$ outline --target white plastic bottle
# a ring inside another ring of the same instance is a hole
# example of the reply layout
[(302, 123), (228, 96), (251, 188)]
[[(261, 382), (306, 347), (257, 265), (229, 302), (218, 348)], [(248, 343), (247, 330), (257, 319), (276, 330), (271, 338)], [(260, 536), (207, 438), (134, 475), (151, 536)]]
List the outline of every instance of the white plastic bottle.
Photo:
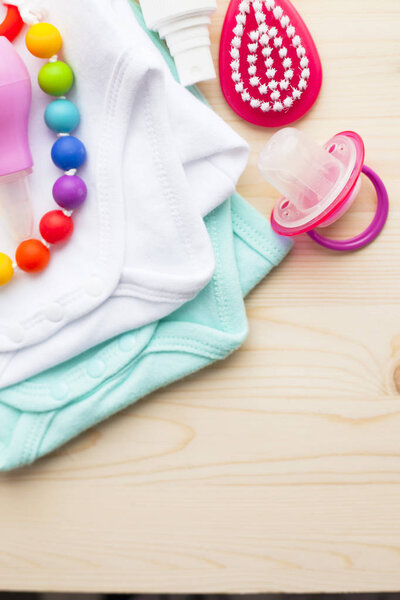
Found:
[(10, 234), (18, 241), (28, 238), (32, 233), (33, 219), (33, 210), (28, 181), (28, 176), (32, 170), (32, 158), (29, 146), (28, 135), (28, 127), (31, 99), (31, 82), (29, 74), (25, 65), (12, 44), (4, 36), (0, 36), (0, 217), (5, 224)]
[(214, 79), (216, 75), (211, 54), (209, 28), (211, 15), (216, 9), (216, 0), (141, 0), (141, 6), (147, 27), (158, 32), (161, 38), (165, 40), (174, 59), (181, 83), (186, 86), (210, 79)]

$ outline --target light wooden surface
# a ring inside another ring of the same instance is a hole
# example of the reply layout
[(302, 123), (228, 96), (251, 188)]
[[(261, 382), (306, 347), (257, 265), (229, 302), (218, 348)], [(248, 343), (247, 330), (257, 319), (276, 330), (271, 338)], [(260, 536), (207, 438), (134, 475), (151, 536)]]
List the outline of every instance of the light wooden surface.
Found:
[[(315, 37), (324, 66), (325, 80), (318, 104), (299, 126), (321, 142), (342, 129), (356, 129), (365, 139), (368, 163), (386, 180), (391, 198), (391, 217), (383, 235), (369, 248), (356, 254), (340, 255), (325, 251), (306, 239), (299, 240), (289, 259), (247, 299), (251, 333), (243, 348), (230, 359), (153, 396), (75, 441), (57, 454), (22, 472), (0, 477), (0, 588), (74, 591), (210, 592), (400, 590), (400, 43), (400, 0), (295, 0)], [(269, 213), (277, 194), (263, 182), (256, 168), (256, 155), (270, 134), (239, 121), (224, 103), (217, 81), (201, 86), (216, 110), (252, 144), (251, 162), (239, 185), (244, 196), (263, 212)], [(345, 235), (360, 230), (371, 217), (374, 196), (366, 183), (357, 203), (336, 234)], [(212, 31), (215, 57), (227, 0), (220, 0)]]

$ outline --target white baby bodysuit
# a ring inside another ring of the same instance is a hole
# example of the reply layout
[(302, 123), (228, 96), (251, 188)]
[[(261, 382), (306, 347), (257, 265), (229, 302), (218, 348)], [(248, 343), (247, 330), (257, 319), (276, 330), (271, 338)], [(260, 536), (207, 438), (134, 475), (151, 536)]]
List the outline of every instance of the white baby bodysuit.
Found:
[[(64, 57), (75, 71), (76, 83), (68, 97), (76, 103), (81, 113), (81, 124), (75, 134), (85, 143), (88, 153), (87, 164), (78, 172), (88, 185), (88, 200), (74, 215), (75, 231), (67, 245), (53, 248), (50, 266), (38, 277), (19, 273), (9, 285), (0, 290), (0, 387), (8, 386), (66, 360), (111, 337), (162, 318), (196, 295), (212, 276), (214, 265), (212, 250), (202, 217), (226, 199), (233, 191), (247, 160), (248, 147), (220, 118), (174, 81), (157, 50), (138, 24), (126, 0), (14, 0), (23, 10), (43, 11), (44, 19), (60, 28), (64, 42)], [(44, 125), (43, 113), (50, 99), (37, 88), (36, 76), (43, 62), (29, 55), (21, 38), (17, 46), (32, 76), (33, 90), (30, 136), (35, 166), (31, 182), (36, 221), (47, 211), (56, 208), (51, 193), (53, 183), (62, 173), (51, 163), (50, 150), (56, 138)], [(2, 251), (15, 249), (2, 234)]]

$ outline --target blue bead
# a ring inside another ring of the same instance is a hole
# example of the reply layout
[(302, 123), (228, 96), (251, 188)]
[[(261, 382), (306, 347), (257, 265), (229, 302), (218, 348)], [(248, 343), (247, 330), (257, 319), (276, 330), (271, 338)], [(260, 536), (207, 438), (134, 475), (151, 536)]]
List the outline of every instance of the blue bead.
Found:
[(80, 115), (78, 109), (73, 103), (66, 99), (56, 99), (47, 106), (44, 117), (47, 125), (51, 130), (57, 133), (69, 133), (75, 129), (78, 125), (80, 120)]
[(86, 150), (84, 145), (80, 140), (73, 136), (62, 136), (54, 144), (51, 151), (51, 156), (53, 161), (56, 166), (65, 171), (78, 168), (86, 161)]

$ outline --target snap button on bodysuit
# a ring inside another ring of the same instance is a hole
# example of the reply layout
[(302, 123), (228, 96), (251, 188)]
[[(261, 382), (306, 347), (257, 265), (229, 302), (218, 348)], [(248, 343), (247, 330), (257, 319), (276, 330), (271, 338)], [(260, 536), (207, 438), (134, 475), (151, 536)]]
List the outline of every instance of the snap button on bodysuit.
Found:
[(44, 313), (47, 319), (53, 322), (57, 322), (61, 321), (64, 315), (64, 310), (62, 306), (60, 304), (56, 303), (51, 303), (53, 304), (50, 304), (45, 308)]
[(97, 378), (102, 376), (105, 370), (106, 366), (104, 362), (102, 360), (98, 359), (94, 359), (88, 364), (87, 369), (87, 371), (88, 375), (94, 378)]

